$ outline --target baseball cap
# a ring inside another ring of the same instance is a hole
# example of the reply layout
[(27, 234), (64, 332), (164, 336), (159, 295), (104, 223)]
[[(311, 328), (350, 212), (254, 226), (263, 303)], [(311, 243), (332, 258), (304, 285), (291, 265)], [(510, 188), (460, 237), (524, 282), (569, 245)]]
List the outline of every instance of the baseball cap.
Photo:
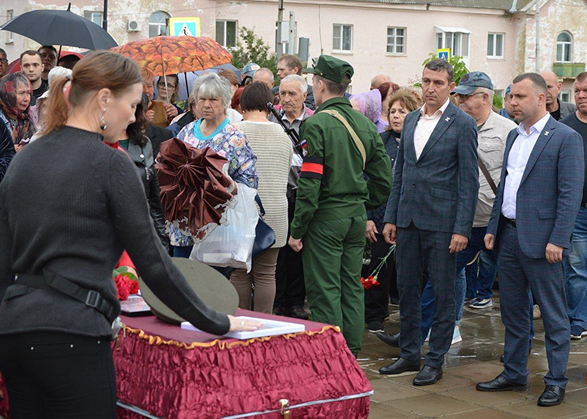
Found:
[(256, 71), (260, 69), (260, 66), (257, 64), (252, 62), (247, 64), (243, 67), (242, 72), (243, 76), (246, 76), (253, 77)]
[(325, 55), (320, 55), (317, 60), (313, 61), (312, 67), (304, 69), (305, 73), (315, 74), (325, 78), (326, 79), (339, 83), (350, 83), (351, 79), (354, 74), (354, 68), (347, 62), (331, 56)]
[(487, 74), (483, 72), (471, 72), (464, 75), (460, 80), (459, 85), (450, 93), (452, 94), (471, 95), (477, 88), (481, 87), (493, 90), (495, 89), (491, 80)]

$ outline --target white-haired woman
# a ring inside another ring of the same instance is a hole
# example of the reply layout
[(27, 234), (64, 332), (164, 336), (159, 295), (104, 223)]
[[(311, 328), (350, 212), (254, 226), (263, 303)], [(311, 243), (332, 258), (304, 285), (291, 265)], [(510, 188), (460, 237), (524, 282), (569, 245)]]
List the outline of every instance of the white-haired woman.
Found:
[[(256, 189), (258, 185), (258, 179), (255, 166), (256, 158), (243, 132), (231, 125), (226, 115), (226, 110), (230, 105), (232, 93), (229, 82), (215, 74), (208, 74), (200, 77), (196, 80), (192, 89), (196, 99), (197, 113), (201, 118), (186, 125), (176, 137), (189, 144), (200, 149), (208, 147), (227, 159), (229, 163), (228, 174), (235, 181)], [(170, 241), (174, 248), (174, 256), (188, 258), (190, 254), (194, 243), (192, 237), (184, 234), (171, 223), (170, 228)]]

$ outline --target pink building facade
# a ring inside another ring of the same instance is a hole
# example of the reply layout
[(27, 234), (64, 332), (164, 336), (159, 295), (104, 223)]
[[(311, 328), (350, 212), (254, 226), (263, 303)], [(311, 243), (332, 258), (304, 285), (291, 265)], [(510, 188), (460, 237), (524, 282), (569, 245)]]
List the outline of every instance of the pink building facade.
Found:
[[(388, 74), (397, 83), (404, 86), (414, 84), (421, 75), (422, 62), (439, 48), (450, 48), (453, 55), (463, 55), (470, 70), (483, 71), (490, 75), (499, 94), (519, 72), (536, 70), (535, 1), (461, 1), (471, 7), (434, 6), (435, 2), (404, 1), (292, 0), (285, 1), (284, 20), (289, 20), (289, 13), (294, 12), (298, 36), (310, 39), (310, 57), (316, 57), (322, 53), (334, 55), (351, 63), (356, 70), (350, 90), (354, 93), (369, 90), (371, 78), (377, 74)], [(168, 30), (168, 18), (199, 17), (199, 35), (215, 38), (230, 49), (241, 27), (252, 29), (270, 45), (275, 46), (275, 25), (278, 15), (278, 0), (226, 1), (222, 0), (108, 0), (108, 30), (119, 44), (155, 35)], [(563, 81), (564, 99), (571, 99), (572, 77), (582, 69), (587, 58), (587, 42), (585, 25), (587, 10), (584, 2), (579, 0), (541, 0), (540, 5), (540, 70), (554, 69)], [(66, 8), (68, 0), (3, 0), (0, 5), (0, 15), (7, 18), (34, 9)], [(26, 49), (39, 47), (36, 43), (18, 35), (0, 34), (0, 47), (6, 50), (10, 60)], [(72, 11), (99, 23), (102, 17), (103, 0), (78, 0), (72, 6)]]

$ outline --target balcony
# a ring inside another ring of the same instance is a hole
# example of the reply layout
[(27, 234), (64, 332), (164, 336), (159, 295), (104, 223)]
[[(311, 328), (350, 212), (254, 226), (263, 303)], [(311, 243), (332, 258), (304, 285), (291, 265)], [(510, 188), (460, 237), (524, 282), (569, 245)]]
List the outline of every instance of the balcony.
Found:
[(563, 78), (574, 78), (580, 73), (585, 71), (585, 63), (553, 63), (553, 71), (558, 77)]

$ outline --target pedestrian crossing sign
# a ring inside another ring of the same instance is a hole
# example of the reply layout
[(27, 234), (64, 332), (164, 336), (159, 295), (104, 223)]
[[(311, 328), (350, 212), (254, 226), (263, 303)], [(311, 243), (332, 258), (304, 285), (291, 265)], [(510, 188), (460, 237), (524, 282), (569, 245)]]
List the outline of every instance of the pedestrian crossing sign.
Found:
[(200, 36), (200, 17), (179, 17), (175, 18), (169, 18), (170, 36)]
[(445, 48), (447, 49), (437, 49), (437, 56), (440, 60), (441, 59), (448, 61), (450, 60), (450, 48)]

